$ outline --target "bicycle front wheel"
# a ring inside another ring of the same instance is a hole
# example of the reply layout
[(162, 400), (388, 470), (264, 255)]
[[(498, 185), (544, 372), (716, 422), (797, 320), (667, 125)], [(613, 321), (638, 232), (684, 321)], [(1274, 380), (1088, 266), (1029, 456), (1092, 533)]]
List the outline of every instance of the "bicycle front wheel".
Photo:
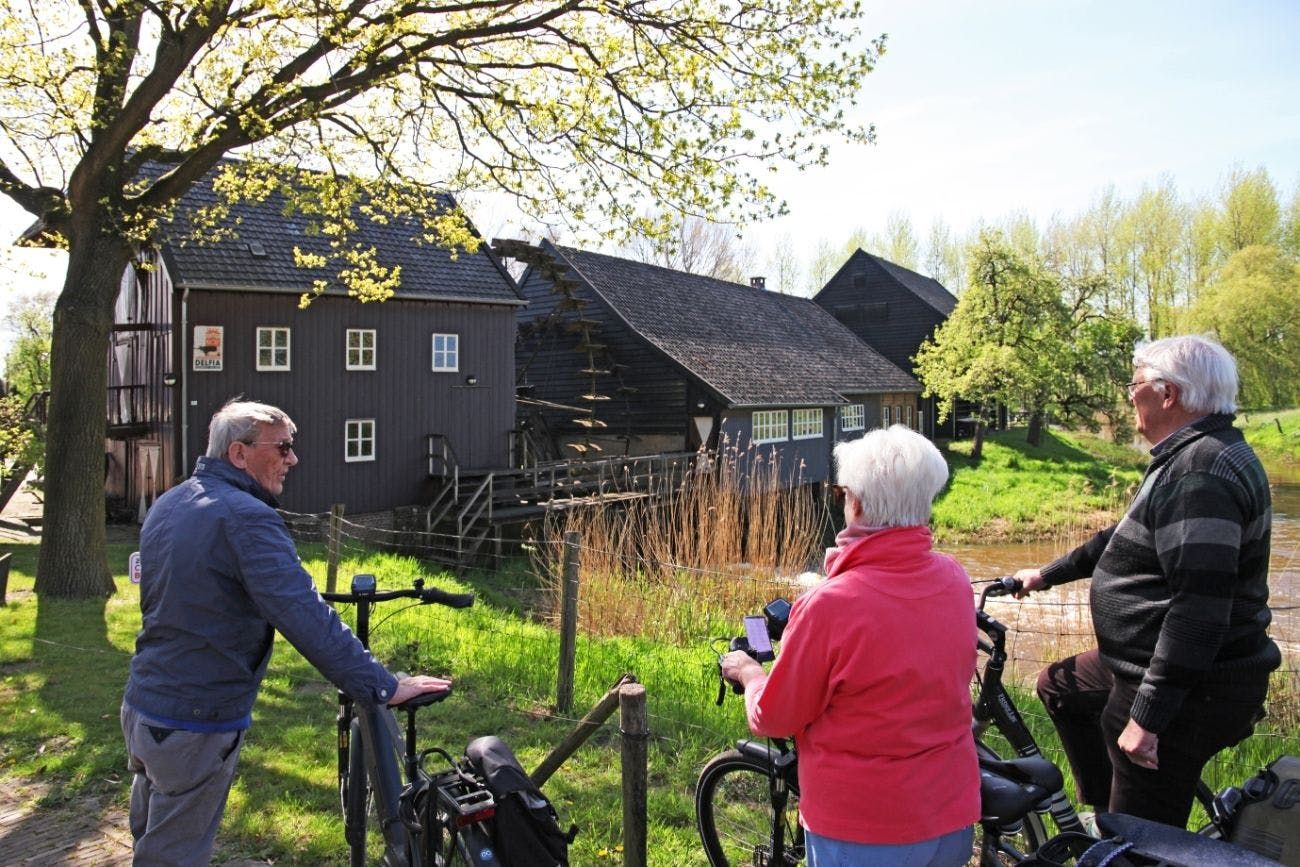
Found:
[[(774, 815), (771, 791), (771, 778), (767, 763), (732, 749), (708, 761), (699, 778), (695, 797), (697, 825), (706, 854), (712, 867), (740, 867), (744, 865), (802, 865), (804, 860), (804, 834), (798, 820), (798, 790), (795, 781), (789, 781), (789, 796), (781, 816)], [(781, 853), (774, 853), (772, 844), (774, 833), (779, 827), (783, 843)]]

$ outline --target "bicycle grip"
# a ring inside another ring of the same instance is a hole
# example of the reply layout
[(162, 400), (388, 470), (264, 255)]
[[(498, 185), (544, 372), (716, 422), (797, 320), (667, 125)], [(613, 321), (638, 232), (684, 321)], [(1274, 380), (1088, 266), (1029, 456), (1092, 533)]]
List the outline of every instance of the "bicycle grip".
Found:
[(450, 593), (435, 587), (430, 587), (420, 590), (420, 600), (422, 604), (438, 604), (452, 608), (464, 608), (471, 607), (475, 600), (475, 594), (471, 593), (459, 594)]

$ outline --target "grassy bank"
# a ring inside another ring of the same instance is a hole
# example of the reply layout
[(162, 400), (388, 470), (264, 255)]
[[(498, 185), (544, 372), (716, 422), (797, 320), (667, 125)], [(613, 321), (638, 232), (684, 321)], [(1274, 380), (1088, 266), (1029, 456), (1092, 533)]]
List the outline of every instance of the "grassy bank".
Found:
[[(515, 746), (527, 768), (534, 766), (623, 672), (634, 672), (646, 686), (651, 717), (650, 864), (675, 866), (703, 864), (693, 826), (692, 783), (705, 760), (744, 733), (740, 703), (734, 699), (715, 707), (714, 661), (705, 637), (735, 631), (738, 617), (706, 624), (699, 635), (676, 642), (614, 636), (580, 638), (575, 709), (567, 718), (551, 712), (558, 639), (521, 600), (544, 598), (525, 563), (508, 570), (459, 580), (435, 572), (427, 577), (444, 588), (479, 590), (481, 604), (460, 613), (437, 608), (406, 609), (379, 623), (392, 608), (381, 609), (374, 634), (376, 653), (394, 667), (454, 674), (456, 694), (424, 715), (425, 742), (458, 750), (471, 736), (497, 732)], [(137, 590), (118, 575), (118, 593), (106, 602), (37, 602), (31, 591), (36, 549), (31, 546), (0, 546), (15, 553), (8, 603), (0, 612), (0, 776), (50, 780), (55, 801), (107, 793), (122, 804), (128, 790), (116, 713), (135, 631), (139, 624)], [(218, 860), (256, 857), (287, 865), (344, 864), (334, 782), (334, 691), (282, 640), (277, 645), (219, 839)], [(614, 718), (573, 757), (545, 787), (565, 817), (583, 829), (574, 850), (574, 864), (620, 863), (621, 812), (617, 722)], [(424, 570), (419, 562), (403, 556), (354, 552), (339, 573), (375, 572), (382, 586), (398, 586)], [(1293, 730), (1284, 744), (1276, 737), (1254, 738), (1249, 751), (1231, 761), (1227, 778), (1238, 782), (1265, 758), (1300, 746)], [(319, 549), (305, 545), (304, 560), (322, 583), (325, 567)], [(1048, 744), (1051, 730), (1030, 699), (1020, 702)], [(130, 545), (113, 548), (113, 567), (123, 572)], [(686, 620), (693, 614), (656, 610), (657, 619)], [(629, 596), (643, 591), (629, 583)], [(583, 620), (601, 616), (588, 610)]]
[[(981, 461), (970, 459), (970, 440), (948, 442), (943, 449), (952, 473), (950, 483), (936, 503), (933, 520), (936, 538), (947, 543), (1010, 541), (1045, 539), (1078, 539), (1113, 522), (1131, 496), (1149, 458), (1146, 450), (1113, 443), (1099, 436), (1053, 430), (1045, 431), (1040, 446), (1027, 445), (1023, 427), (989, 434)], [(1273, 478), (1300, 479), (1300, 408), (1276, 412), (1239, 414), (1238, 423)]]
[(950, 483), (935, 504), (933, 523), (936, 536), (943, 542), (982, 542), (1074, 537), (1112, 523), (1140, 478), (1147, 455), (1135, 449), (1114, 444), (1095, 436), (1046, 430), (1038, 447), (1027, 444), (1023, 427), (991, 433), (984, 443), (983, 456), (978, 462), (970, 458), (971, 441), (952, 441), (943, 448), (951, 470)]

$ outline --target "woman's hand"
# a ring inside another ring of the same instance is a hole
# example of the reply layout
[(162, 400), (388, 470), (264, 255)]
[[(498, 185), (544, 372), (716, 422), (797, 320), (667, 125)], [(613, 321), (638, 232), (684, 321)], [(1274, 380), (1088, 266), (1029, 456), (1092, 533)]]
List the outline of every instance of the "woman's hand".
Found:
[(739, 683), (742, 687), (747, 686), (752, 679), (765, 673), (762, 665), (755, 660), (744, 651), (730, 651), (721, 658), (721, 672), (724, 679), (735, 683)]

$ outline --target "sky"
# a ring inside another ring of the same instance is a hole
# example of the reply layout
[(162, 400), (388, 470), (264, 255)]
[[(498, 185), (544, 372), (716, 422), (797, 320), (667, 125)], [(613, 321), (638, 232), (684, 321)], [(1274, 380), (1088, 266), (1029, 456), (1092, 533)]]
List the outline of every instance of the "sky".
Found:
[(1084, 210), (1108, 184), (1127, 200), (1168, 173), (1185, 200), (1214, 195), (1231, 169), (1265, 167), (1285, 197), (1300, 183), (1300, 3), (1293, 0), (1236, 0), (1229, 2), (1130, 0), (921, 0), (867, 3), (867, 31), (888, 34), (886, 52), (864, 86), (858, 111), (877, 126), (876, 145), (834, 148), (829, 167), (787, 178), (776, 186), (790, 205), (791, 215), (756, 233), (759, 238), (789, 232), (799, 249), (824, 238), (841, 241), (857, 226), (879, 233), (892, 212), (906, 213), (923, 242), (933, 221), (942, 220), (961, 235), (979, 223), (1023, 212), (1043, 225), (1054, 215), (1071, 216)]
[[(917, 0), (864, 0), (866, 35), (888, 34), (887, 52), (866, 82), (855, 112), (877, 126), (877, 144), (865, 146), (834, 145), (829, 167), (778, 176), (773, 185), (790, 206), (790, 216), (747, 231), (745, 238), (761, 251), (786, 233), (809, 260), (819, 240), (840, 244), (857, 228), (878, 234), (892, 213), (906, 214), (923, 243), (934, 220), (942, 220), (960, 237), (977, 224), (1024, 212), (1042, 225), (1053, 216), (1081, 213), (1108, 184), (1126, 199), (1168, 174), (1185, 200), (1213, 196), (1230, 170), (1264, 167), (1286, 198), (1300, 181), (1300, 2), (1294, 0)], [(47, 279), (0, 277), (0, 286), (60, 285), (61, 267), (47, 257), (34, 268)], [(31, 219), (5, 199), (0, 204), (0, 237), (14, 237)], [(485, 232), (508, 227), (510, 215), (470, 213)]]

